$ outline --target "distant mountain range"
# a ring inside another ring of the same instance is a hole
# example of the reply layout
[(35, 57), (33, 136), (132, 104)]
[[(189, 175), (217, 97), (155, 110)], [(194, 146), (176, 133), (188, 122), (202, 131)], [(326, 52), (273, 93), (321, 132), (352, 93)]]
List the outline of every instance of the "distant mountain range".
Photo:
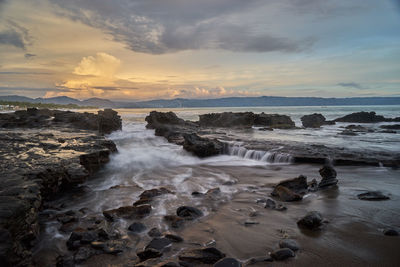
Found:
[(173, 108), (196, 107), (244, 107), (267, 106), (330, 106), (353, 105), (400, 105), (400, 97), (363, 97), (341, 98), (304, 97), (287, 97), (271, 96), (249, 97), (235, 97), (211, 99), (187, 99), (179, 98), (168, 100), (163, 99), (146, 101), (132, 102), (113, 101), (99, 98), (92, 98), (84, 100), (79, 100), (65, 96), (49, 98), (32, 98), (14, 95), (0, 96), (0, 100), (9, 101), (39, 103), (68, 104), (74, 104), (82, 106), (89, 106), (115, 108)]

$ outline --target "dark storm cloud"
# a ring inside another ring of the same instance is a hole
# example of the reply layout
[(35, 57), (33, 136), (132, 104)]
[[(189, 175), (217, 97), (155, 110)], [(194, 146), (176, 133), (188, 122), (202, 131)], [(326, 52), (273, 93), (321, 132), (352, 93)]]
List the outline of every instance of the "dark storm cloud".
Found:
[(31, 44), (31, 37), (28, 30), (15, 22), (8, 20), (3, 29), (0, 29), (0, 45), (10, 45), (25, 50), (27, 46)]
[(256, 52), (268, 52), (272, 51), (289, 52), (296, 52), (311, 46), (313, 42), (308, 37), (297, 39), (293, 37), (282, 36), (280, 31), (272, 32), (268, 30), (273, 26), (265, 21), (257, 21), (252, 18), (252, 12), (260, 9), (277, 8), (283, 3), (287, 6), (307, 8), (314, 6), (315, 2), (324, 3), (320, 0), (287, 0), (277, 3), (259, 0), (204, 0), (200, 1), (196, 0), (149, 0), (145, 1), (133, 0), (117, 0), (113, 1), (101, 0), (74, 0), (68, 1), (52, 0), (58, 13), (96, 28), (99, 28), (113, 36), (114, 40), (123, 43), (131, 50), (145, 53), (158, 54), (193, 49), (220, 49), (233, 51)]
[(363, 86), (357, 83), (353, 82), (350, 82), (346, 83), (339, 83), (336, 85), (343, 87), (348, 87), (358, 89), (366, 89)]

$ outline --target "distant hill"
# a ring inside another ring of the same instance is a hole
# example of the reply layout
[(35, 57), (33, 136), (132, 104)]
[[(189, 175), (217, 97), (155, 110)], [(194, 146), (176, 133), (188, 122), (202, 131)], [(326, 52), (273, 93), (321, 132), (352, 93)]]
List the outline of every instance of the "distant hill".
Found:
[(196, 107), (245, 107), (268, 106), (334, 106), (357, 105), (400, 105), (400, 97), (365, 97), (343, 98), (302, 97), (286, 97), (272, 96), (250, 97), (235, 97), (212, 99), (188, 99), (180, 98), (168, 100), (164, 99), (146, 101), (132, 102), (121, 102), (98, 98), (91, 98), (83, 101), (64, 96), (49, 98), (30, 98), (22, 96), (12, 95), (7, 96), (0, 96), (0, 100), (7, 101), (12, 101), (38, 103), (49, 103), (66, 105), (71, 104), (82, 106), (95, 106), (101, 108), (173, 108)]

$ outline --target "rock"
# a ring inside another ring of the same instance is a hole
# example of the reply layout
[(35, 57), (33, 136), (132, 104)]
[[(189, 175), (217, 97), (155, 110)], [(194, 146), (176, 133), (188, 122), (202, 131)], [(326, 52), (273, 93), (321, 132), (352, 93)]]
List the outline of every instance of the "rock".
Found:
[(193, 220), (202, 216), (203, 216), (203, 212), (200, 210), (196, 208), (187, 206), (182, 206), (177, 209), (177, 216), (184, 218), (188, 220)]
[(239, 261), (233, 258), (223, 258), (214, 264), (213, 267), (240, 267), (243, 265)]
[(274, 192), (282, 201), (289, 202), (302, 200), (302, 196), (301, 195), (296, 193), (284, 186), (280, 185), (279, 184), (276, 188), (275, 186)]
[(369, 192), (359, 194), (357, 195), (360, 200), (362, 200), (375, 201), (386, 200), (390, 199), (390, 197), (386, 195), (379, 191), (367, 191)]
[(322, 215), (318, 212), (316, 211), (313, 211), (309, 212), (301, 219), (297, 222), (297, 224), (299, 227), (308, 229), (313, 230), (317, 229), (322, 225), (323, 219)]
[(276, 250), (271, 253), (271, 256), (274, 260), (279, 261), (285, 260), (291, 257), (294, 257), (295, 255), (295, 254), (291, 249), (287, 248), (282, 248), (277, 250)]
[(159, 251), (163, 251), (165, 249), (163, 248), (169, 247), (172, 243), (172, 241), (168, 238), (153, 238), (150, 242), (145, 248), (146, 249), (154, 249)]
[(364, 111), (360, 112), (352, 113), (343, 117), (335, 119), (334, 121), (339, 122), (361, 123), (373, 123), (389, 121), (396, 121), (396, 119), (394, 119), (386, 118), (380, 115), (376, 115), (376, 113), (374, 112), (362, 112)]
[(137, 256), (141, 259), (139, 260), (144, 261), (148, 259), (161, 257), (163, 253), (158, 250), (150, 248), (149, 248), (147, 249), (146, 249), (137, 253)]
[(74, 261), (77, 263), (81, 263), (85, 261), (91, 257), (92, 256), (96, 254), (96, 252), (92, 249), (89, 247), (80, 247), (78, 251), (75, 253), (74, 257)]
[(146, 127), (152, 129), (154, 129), (161, 125), (166, 125), (164, 124), (171, 125), (182, 125), (186, 122), (184, 120), (177, 117), (175, 113), (171, 112), (163, 112), (151, 111), (149, 115), (144, 120), (148, 123)]
[(73, 256), (63, 256), (61, 255), (56, 258), (56, 267), (75, 267), (74, 258)]
[(291, 239), (284, 239), (279, 242), (279, 247), (282, 248), (288, 248), (295, 252), (299, 250), (299, 246), (297, 242), (295, 240)]
[(112, 221), (116, 219), (117, 218), (136, 219), (140, 219), (145, 217), (150, 214), (150, 213), (152, 209), (151, 205), (147, 204), (143, 204), (145, 205), (131, 206), (126, 206), (115, 209), (103, 211), (103, 215), (108, 219)]
[(268, 198), (265, 203), (265, 208), (268, 208), (279, 211), (283, 211), (287, 209), (286, 207), (281, 204), (276, 203), (276, 201), (272, 200), (273, 199)]
[(290, 129), (295, 128), (295, 124), (291, 119), (289, 116), (285, 115), (273, 114), (268, 114), (263, 113), (259, 114), (255, 114), (254, 117), (255, 117), (254, 122), (254, 126), (258, 126), (282, 129)]
[(273, 128), (267, 127), (263, 127), (258, 129), (260, 131), (273, 131)]
[(184, 241), (185, 240), (181, 237), (173, 234), (168, 233), (164, 235), (165, 237), (166, 238), (170, 240), (175, 243), (179, 243)]
[(164, 187), (160, 187), (162, 188), (156, 188), (148, 190), (143, 191), (139, 196), (140, 199), (150, 199), (155, 197), (158, 196), (166, 194), (172, 194), (173, 192)]
[(12, 251), (13, 245), (12, 238), (8, 230), (4, 229), (5, 228), (0, 227), (0, 261), (5, 267), (12, 266), (11, 261), (12, 261), (10, 257), (12, 255)]
[(113, 132), (114, 131), (121, 130), (122, 128), (122, 122), (121, 118), (116, 111), (115, 111), (111, 109), (104, 109), (104, 111), (99, 110), (98, 113), (98, 130), (100, 134), (109, 134)]
[(246, 262), (245, 266), (252, 265), (263, 262), (271, 262), (274, 260), (269, 256), (264, 256), (260, 257), (257, 257), (251, 258)]
[(179, 228), (183, 226), (185, 221), (186, 220), (182, 218), (174, 215), (166, 215), (168, 216), (164, 216), (164, 220), (168, 223), (170, 227), (175, 228)]
[(384, 235), (389, 236), (399, 236), (399, 232), (394, 229), (385, 229), (383, 232)]
[(320, 188), (336, 185), (338, 183), (338, 179), (336, 178), (337, 174), (337, 173), (333, 167), (331, 166), (326, 165), (320, 169), (319, 172), (322, 178), (322, 179), (318, 186)]
[(251, 128), (254, 123), (254, 113), (250, 112), (235, 113), (231, 112), (225, 112), (221, 113), (217, 113), (205, 114), (199, 116), (199, 125), (202, 127), (208, 127), (239, 128)]
[(128, 228), (128, 230), (135, 233), (139, 233), (144, 231), (146, 230), (146, 226), (142, 223), (138, 222), (135, 222), (131, 224)]
[(250, 220), (246, 220), (244, 223), (245, 226), (247, 226), (259, 224), (259, 222)]
[(158, 230), (160, 229), (155, 228), (152, 228), (147, 234), (151, 237), (158, 237), (162, 236), (162, 233)]
[(179, 256), (179, 260), (186, 262), (197, 264), (213, 264), (225, 257), (225, 254), (221, 252), (217, 249), (213, 247), (208, 248), (188, 250), (183, 251)]
[(216, 139), (211, 139), (199, 137), (197, 134), (193, 133), (189, 134), (183, 134), (184, 141), (183, 146), (183, 148), (188, 151), (201, 158), (212, 156), (214, 156), (222, 153), (224, 147), (222, 143)]
[(355, 136), (358, 134), (354, 132), (351, 130), (346, 130), (348, 129), (344, 130), (338, 134), (340, 134), (340, 135)]
[(319, 128), (323, 125), (326, 124), (326, 118), (321, 114), (316, 113), (309, 115), (305, 115), (301, 117), (302, 125), (307, 128)]
[(345, 127), (345, 129), (350, 131), (357, 132), (373, 132), (373, 130), (371, 129), (369, 129), (360, 125), (349, 125)]
[(393, 125), (382, 125), (379, 127), (383, 129), (394, 130), (400, 130), (400, 124), (395, 124)]
[(204, 196), (204, 193), (198, 192), (199, 191), (194, 191), (194, 193), (193, 191), (191, 195), (194, 197), (199, 197)]
[(289, 189), (295, 193), (300, 194), (305, 194), (307, 191), (308, 186), (307, 181), (307, 177), (302, 175), (299, 176), (299, 177), (282, 181), (277, 184), (275, 188), (271, 194), (273, 196), (278, 196), (277, 188), (278, 186), (282, 186), (288, 189)]

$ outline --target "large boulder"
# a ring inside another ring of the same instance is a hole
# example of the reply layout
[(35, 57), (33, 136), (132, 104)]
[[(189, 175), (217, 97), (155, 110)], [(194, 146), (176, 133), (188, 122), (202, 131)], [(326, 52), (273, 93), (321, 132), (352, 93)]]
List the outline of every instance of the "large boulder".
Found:
[(328, 124), (333, 124), (336, 122), (326, 121), (326, 119), (323, 115), (318, 113), (313, 113), (315, 114), (305, 115), (301, 117), (302, 125), (307, 128), (319, 128), (323, 125)]
[(295, 124), (290, 117), (286, 115), (274, 114), (268, 114), (263, 113), (259, 114), (255, 114), (254, 125), (254, 126), (258, 126), (274, 128), (285, 129), (290, 129), (295, 127)]
[(318, 185), (319, 188), (321, 188), (335, 185), (338, 183), (338, 179), (336, 178), (337, 174), (336, 170), (331, 166), (327, 165), (325, 166), (319, 170), (319, 172), (322, 178), (321, 182)]
[(185, 121), (182, 119), (177, 117), (175, 113), (171, 112), (163, 112), (151, 111), (150, 113), (145, 119), (148, 124), (145, 126), (148, 128), (153, 129), (157, 128), (162, 125), (184, 125)]
[(104, 111), (99, 110), (98, 113), (98, 129), (100, 134), (109, 134), (114, 131), (121, 130), (122, 128), (122, 122), (121, 118), (116, 111), (115, 111), (111, 109), (104, 109)]
[(242, 112), (238, 113), (228, 112), (221, 113), (215, 113), (200, 115), (199, 123), (201, 127), (228, 127), (251, 128), (254, 123), (254, 119), (255, 115), (251, 112)]
[(211, 139), (199, 137), (197, 134), (193, 133), (191, 134), (185, 134), (183, 135), (184, 139), (183, 148), (188, 151), (199, 157), (204, 158), (202, 157), (214, 156), (222, 153), (224, 148), (223, 143), (222, 143), (216, 139)]
[(362, 112), (351, 113), (351, 114), (336, 119), (333, 121), (340, 122), (360, 123), (373, 123), (391, 121), (396, 121), (397, 119), (398, 118), (394, 119), (386, 118), (384, 116), (380, 115), (376, 115), (376, 113), (374, 112), (366, 112), (362, 111)]
[(307, 177), (303, 175), (300, 175), (299, 177), (282, 181), (277, 184), (275, 188), (271, 194), (273, 196), (278, 196), (277, 188), (280, 186), (284, 187), (298, 194), (304, 194), (307, 192), (308, 186), (307, 181)]

